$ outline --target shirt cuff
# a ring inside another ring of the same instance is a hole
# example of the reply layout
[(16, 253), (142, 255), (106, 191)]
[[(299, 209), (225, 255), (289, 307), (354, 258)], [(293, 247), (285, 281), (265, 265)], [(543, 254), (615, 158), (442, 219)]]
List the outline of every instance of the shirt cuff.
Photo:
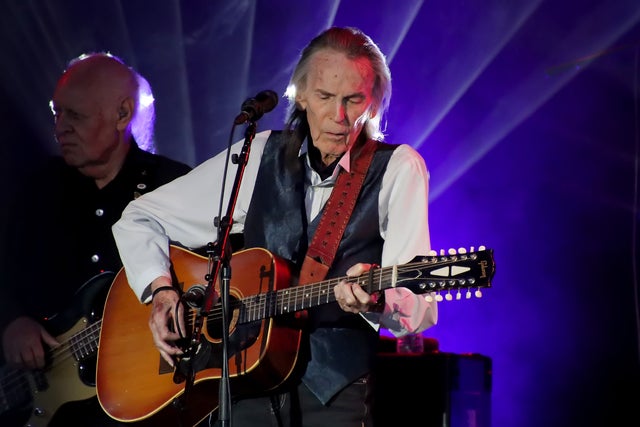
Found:
[(385, 307), (379, 319), (380, 325), (390, 331), (393, 335), (397, 337), (412, 333), (419, 333), (436, 324), (437, 322), (437, 304), (434, 298), (431, 302), (427, 301), (424, 296), (414, 294), (411, 290), (401, 287), (388, 289), (385, 292)]

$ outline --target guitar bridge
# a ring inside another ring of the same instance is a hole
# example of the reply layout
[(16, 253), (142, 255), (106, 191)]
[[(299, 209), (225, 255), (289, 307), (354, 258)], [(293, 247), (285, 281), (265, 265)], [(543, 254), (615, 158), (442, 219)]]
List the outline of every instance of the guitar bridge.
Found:
[(195, 377), (195, 373), (208, 367), (211, 356), (211, 348), (209, 344), (200, 342), (197, 346), (195, 350), (191, 349), (187, 350), (184, 356), (180, 358), (176, 364), (173, 380), (177, 384), (183, 383), (186, 379)]

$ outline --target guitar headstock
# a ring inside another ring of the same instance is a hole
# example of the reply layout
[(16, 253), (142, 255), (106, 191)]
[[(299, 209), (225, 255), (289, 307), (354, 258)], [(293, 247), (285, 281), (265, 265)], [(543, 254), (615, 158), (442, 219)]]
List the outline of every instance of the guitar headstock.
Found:
[(398, 284), (409, 288), (416, 294), (425, 294), (426, 301), (458, 300), (462, 299), (463, 289), (467, 300), (473, 295), (477, 298), (483, 297), (481, 289), (491, 287), (491, 282), (495, 273), (495, 263), (492, 250), (481, 246), (476, 250), (473, 246), (468, 250), (464, 248), (444, 250), (439, 252), (431, 251), (430, 255), (417, 257), (410, 263), (405, 265), (398, 269)]

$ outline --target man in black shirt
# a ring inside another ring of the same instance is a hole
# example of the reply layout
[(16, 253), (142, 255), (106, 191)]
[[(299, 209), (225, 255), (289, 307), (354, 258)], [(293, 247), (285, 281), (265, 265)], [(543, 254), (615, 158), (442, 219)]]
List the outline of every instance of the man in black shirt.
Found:
[[(135, 133), (138, 129), (153, 131), (152, 94), (144, 94), (143, 88), (150, 89), (146, 80), (116, 57), (105, 53), (95, 53), (72, 60), (58, 81), (51, 103), (55, 124), (55, 136), (62, 154), (52, 158), (28, 180), (12, 205), (5, 231), (5, 254), (0, 271), (0, 329), (2, 340), (3, 369), (0, 373), (0, 395), (9, 396), (7, 408), (0, 407), (0, 424), (23, 426), (28, 417), (52, 422), (48, 426), (86, 425), (93, 426), (119, 425), (102, 411), (95, 395), (95, 358), (105, 297), (113, 276), (122, 266), (110, 228), (131, 200), (188, 172), (191, 168), (187, 165), (142, 149), (143, 138)], [(41, 388), (40, 382), (45, 382), (33, 405), (31, 387)], [(27, 375), (31, 380), (25, 390), (23, 380)], [(77, 370), (73, 364), (77, 361), (81, 369)], [(25, 405), (25, 411), (15, 410)]]

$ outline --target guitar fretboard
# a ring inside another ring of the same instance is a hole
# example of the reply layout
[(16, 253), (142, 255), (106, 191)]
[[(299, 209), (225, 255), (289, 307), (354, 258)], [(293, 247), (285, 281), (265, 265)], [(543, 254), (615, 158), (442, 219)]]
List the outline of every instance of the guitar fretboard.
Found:
[(333, 289), (340, 281), (347, 279), (358, 284), (370, 293), (397, 286), (410, 287), (414, 293), (438, 292), (478, 286), (489, 286), (488, 278), (482, 271), (491, 255), (486, 251), (425, 257), (418, 262), (373, 269), (369, 273), (353, 278), (345, 276), (311, 284), (296, 286), (243, 298), (235, 307), (240, 309), (238, 323), (251, 322), (288, 313), (292, 313), (336, 301)]
[(339, 283), (341, 279), (335, 279), (318, 283), (319, 284), (292, 287), (276, 291), (273, 291), (242, 299), (240, 315), (239, 319), (240, 323), (245, 323), (303, 310), (316, 306), (336, 301), (333, 291), (333, 287)]

